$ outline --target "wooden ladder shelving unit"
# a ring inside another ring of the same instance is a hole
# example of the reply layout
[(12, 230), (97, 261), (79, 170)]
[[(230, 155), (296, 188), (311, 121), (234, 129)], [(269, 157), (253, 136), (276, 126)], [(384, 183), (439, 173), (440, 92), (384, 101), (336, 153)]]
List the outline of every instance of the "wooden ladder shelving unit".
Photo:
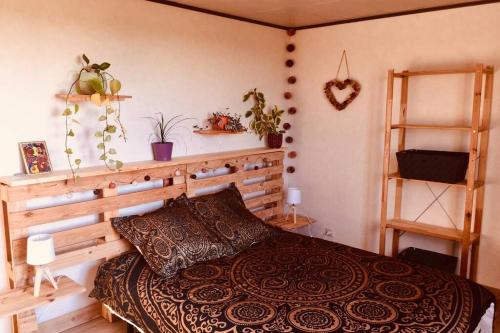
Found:
[[(379, 253), (385, 255), (386, 245), (386, 233), (388, 228), (393, 229), (392, 250), (392, 255), (396, 256), (399, 251), (399, 238), (401, 232), (409, 232), (443, 239), (456, 241), (461, 244), (460, 271), (460, 276), (475, 279), (477, 271), (477, 264), (484, 200), (484, 182), (486, 174), (486, 167), (493, 88), (493, 67), (481, 65), (477, 65), (473, 68), (450, 70), (422, 71), (404, 71), (396, 74), (393, 69), (388, 71), (385, 136), (383, 171), (381, 217)], [(468, 172), (466, 181), (451, 185), (463, 188), (466, 192), (463, 230), (410, 221), (401, 218), (402, 204), (402, 192), (405, 179), (399, 176), (399, 172), (390, 173), (391, 143), (392, 131), (398, 129), (398, 152), (405, 149), (406, 129), (445, 130), (455, 130), (470, 133)], [(474, 89), (471, 125), (449, 125), (445, 126), (429, 124), (407, 124), (408, 81), (410, 77), (426, 75), (466, 74), (474, 74)], [(392, 124), (393, 111), (394, 81), (396, 77), (401, 79), (401, 92), (399, 118), (398, 124)], [(390, 180), (395, 180), (394, 217), (388, 220), (388, 189)], [(483, 90), (483, 79), (485, 81)]]

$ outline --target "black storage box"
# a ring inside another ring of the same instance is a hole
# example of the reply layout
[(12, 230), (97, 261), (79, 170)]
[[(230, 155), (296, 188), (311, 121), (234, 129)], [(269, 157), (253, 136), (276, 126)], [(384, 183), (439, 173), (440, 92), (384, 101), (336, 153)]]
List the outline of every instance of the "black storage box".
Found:
[(456, 183), (464, 180), (468, 165), (469, 153), (461, 152), (438, 151), (426, 150), (418, 150), (412, 149), (401, 151), (396, 153), (398, 163), (401, 177), (405, 178), (431, 181), (447, 183)]
[(409, 247), (401, 252), (398, 256), (398, 258), (412, 262), (424, 265), (441, 270), (448, 273), (454, 274), (457, 266), (458, 258), (453, 256), (443, 254), (421, 249), (413, 247)]

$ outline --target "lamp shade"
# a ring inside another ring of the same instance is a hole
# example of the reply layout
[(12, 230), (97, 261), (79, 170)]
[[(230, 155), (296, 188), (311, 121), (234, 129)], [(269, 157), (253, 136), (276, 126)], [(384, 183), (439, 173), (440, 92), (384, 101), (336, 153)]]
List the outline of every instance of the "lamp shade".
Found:
[(55, 259), (55, 255), (54, 242), (53, 237), (49, 234), (40, 234), (28, 237), (27, 244), (27, 263), (30, 265), (45, 265), (54, 261)]
[(288, 189), (287, 198), (287, 203), (291, 205), (299, 205), (301, 202), (301, 193), (300, 189), (296, 188), (290, 188)]

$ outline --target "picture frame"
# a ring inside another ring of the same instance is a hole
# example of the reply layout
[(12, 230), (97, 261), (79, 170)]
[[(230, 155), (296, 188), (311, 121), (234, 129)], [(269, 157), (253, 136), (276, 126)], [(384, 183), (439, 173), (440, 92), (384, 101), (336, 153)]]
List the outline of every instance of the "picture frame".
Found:
[(33, 175), (52, 172), (52, 166), (46, 142), (44, 141), (33, 141), (29, 142), (23, 142), (19, 143), (19, 147), (21, 152), (22, 157), (25, 171), (25, 174), (29, 175)]

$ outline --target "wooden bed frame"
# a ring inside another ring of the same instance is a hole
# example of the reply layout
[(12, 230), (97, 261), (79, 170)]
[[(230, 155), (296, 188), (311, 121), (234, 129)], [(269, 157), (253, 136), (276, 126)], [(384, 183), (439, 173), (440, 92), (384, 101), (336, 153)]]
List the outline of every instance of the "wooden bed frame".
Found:
[[(256, 215), (264, 219), (273, 219), (283, 213), (283, 166), (284, 150), (263, 148), (181, 157), (168, 162), (147, 161), (127, 164), (119, 171), (112, 171), (102, 167), (87, 168), (79, 171), (79, 178), (75, 181), (68, 171), (32, 176), (17, 176), (0, 178), (0, 184), (5, 236), (7, 266), (10, 288), (18, 290), (25, 289), (32, 284), (33, 268), (26, 264), (26, 240), (31, 227), (59, 221), (80, 217), (99, 214), (99, 223), (76, 227), (53, 233), (56, 249), (56, 260), (48, 266), (53, 272), (68, 267), (79, 265), (86, 262), (104, 260), (133, 249), (132, 245), (113, 230), (109, 219), (118, 215), (119, 209), (176, 197), (184, 192), (193, 197), (200, 190), (235, 182), (243, 194), (255, 193), (256, 196), (245, 201), (248, 208), (254, 210)], [(17, 313), (13, 318), (14, 331), (22, 333), (35, 331), (58, 333), (95, 318), (101, 307), (93, 305), (76, 312), (37, 325), (34, 309)], [(95, 198), (90, 200), (36, 209), (27, 209), (27, 201), (38, 198), (70, 194), (94, 190)], [(138, 192), (119, 194), (118, 186), (162, 179), (163, 186)], [(230, 173), (211, 177), (202, 177), (198, 175), (220, 168), (229, 168)], [(111, 313), (102, 309), (102, 316), (111, 321)]]

